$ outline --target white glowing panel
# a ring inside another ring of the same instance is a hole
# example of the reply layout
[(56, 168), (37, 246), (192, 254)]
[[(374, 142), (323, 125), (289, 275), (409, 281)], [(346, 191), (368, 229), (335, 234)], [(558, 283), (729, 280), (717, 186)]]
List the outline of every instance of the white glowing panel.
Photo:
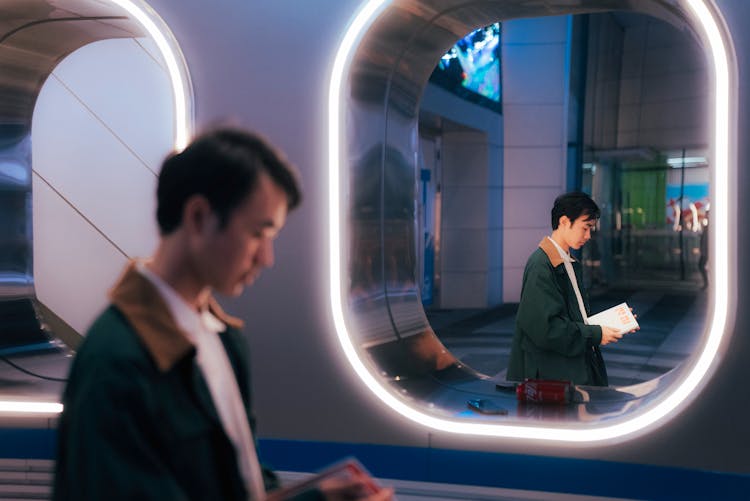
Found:
[(187, 66), (181, 51), (170, 29), (149, 5), (140, 0), (109, 0), (122, 8), (145, 29), (158, 48), (162, 58), (165, 62), (172, 86), (175, 120), (175, 137), (174, 142), (176, 150), (181, 150), (187, 145), (192, 129), (192, 89)]
[(702, 352), (682, 380), (673, 385), (673, 390), (647, 411), (612, 424), (588, 424), (586, 428), (473, 423), (429, 415), (398, 398), (387, 389), (376, 375), (371, 373), (359, 358), (346, 325), (342, 302), (347, 277), (342, 274), (341, 249), (342, 208), (340, 202), (340, 181), (342, 153), (343, 121), (346, 99), (343, 93), (353, 55), (362, 37), (377, 18), (389, 7), (391, 0), (370, 0), (365, 2), (351, 23), (340, 45), (334, 61), (329, 92), (328, 120), (329, 126), (329, 198), (330, 288), (332, 311), (337, 334), (345, 355), (354, 370), (373, 394), (398, 413), (427, 427), (454, 433), (489, 436), (522, 438), (569, 442), (595, 442), (638, 434), (666, 422), (691, 401), (705, 384), (713, 369), (728, 327), (731, 311), (729, 306), (735, 285), (730, 279), (729, 271), (735, 258), (730, 245), (729, 230), (735, 222), (730, 206), (734, 198), (729, 185), (731, 155), (736, 135), (730, 116), (731, 83), (730, 65), (733, 50), (726, 44), (730, 37), (708, 0), (682, 0), (678, 2), (695, 31), (702, 38), (710, 57), (709, 66), (712, 72), (714, 94), (712, 104), (714, 128), (711, 133), (714, 155), (712, 184), (715, 188), (713, 210), (716, 229), (712, 235), (716, 255), (713, 277), (715, 288), (713, 299), (713, 316), (709, 323), (709, 330)]
[(20, 413), (57, 414), (62, 412), (63, 408), (62, 404), (58, 403), (38, 402), (14, 401), (0, 401), (0, 412), (15, 413)]
[[(173, 108), (173, 122), (167, 124), (170, 143), (175, 150), (182, 150), (187, 144), (193, 127), (192, 104), (193, 100), (191, 84), (186, 64), (178, 45), (170, 30), (157, 14), (142, 0), (109, 0), (114, 4), (125, 10), (132, 19), (139, 23), (148, 34), (164, 64), (169, 81), (170, 94), (168, 98)], [(77, 233), (89, 236), (93, 243), (87, 248), (98, 248), (96, 255), (102, 258), (96, 262), (101, 269), (93, 272), (105, 286), (90, 288), (99, 291), (105, 291), (111, 284), (115, 276), (110, 276), (112, 270), (120, 271), (122, 256), (118, 252), (93, 231), (80, 219), (69, 206), (65, 205), (47, 212), (48, 217), (57, 219), (59, 229), (63, 234), (75, 225), (87, 227)], [(0, 413), (32, 413), (55, 414), (62, 411), (62, 404), (54, 402), (29, 402), (0, 400)], [(88, 308), (95, 307), (106, 299), (102, 292), (88, 301), (82, 301), (79, 297), (74, 299)], [(114, 162), (125, 155), (116, 150), (124, 146), (115, 144), (109, 153)], [(47, 190), (47, 185), (39, 181), (41, 175), (34, 173), (34, 189)], [(63, 238), (56, 241), (55, 249), (59, 251), (60, 242), (81, 246), (81, 242)], [(96, 227), (108, 234), (117, 233), (116, 220), (113, 228), (101, 228), (107, 224), (98, 223)], [(127, 238), (116, 238), (126, 244), (122, 246), (125, 252), (132, 252), (131, 245), (127, 245)], [(74, 206), (78, 209), (83, 209), (87, 199), (76, 200)], [(110, 176), (127, 171), (113, 167), (117, 172), (108, 170), (105, 175)], [(93, 143), (97, 145), (108, 144), (104, 137)], [(75, 281), (62, 275), (65, 284)], [(34, 199), (44, 199), (54, 202), (54, 197), (40, 197)], [(45, 176), (52, 178), (54, 173), (44, 171)], [(74, 325), (79, 331), (83, 330), (83, 325)], [(67, 218), (67, 222), (62, 223), (59, 218)], [(58, 106), (53, 112), (61, 114)], [(152, 50), (148, 41), (144, 41), (147, 47)], [(88, 51), (96, 49), (95, 43)], [(148, 172), (152, 180), (155, 174)], [(134, 190), (122, 190), (132, 194)], [(130, 41), (120, 41), (120, 43), (133, 43)], [(153, 158), (152, 152), (146, 157)], [(50, 179), (45, 178), (45, 182), (50, 183)], [(114, 266), (106, 266), (114, 262)], [(154, 196), (149, 192), (149, 197)]]

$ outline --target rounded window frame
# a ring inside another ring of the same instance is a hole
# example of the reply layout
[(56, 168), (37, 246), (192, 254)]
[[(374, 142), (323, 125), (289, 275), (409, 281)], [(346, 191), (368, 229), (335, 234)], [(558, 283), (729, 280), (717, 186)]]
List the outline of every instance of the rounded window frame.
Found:
[[(605, 423), (588, 423), (585, 428), (531, 424), (472, 422), (429, 414), (400, 397), (361, 359), (349, 331), (351, 324), (344, 309), (345, 285), (349, 279), (343, 258), (347, 243), (343, 238), (346, 210), (342, 201), (346, 191), (341, 182), (342, 170), (350, 167), (345, 164), (347, 147), (342, 128), (347, 112), (345, 89), (353, 56), (361, 41), (381, 16), (387, 14), (395, 0), (366, 0), (350, 24), (338, 48), (332, 68), (328, 99), (329, 237), (330, 294), (332, 313), (338, 339), (348, 362), (372, 395), (401, 415), (428, 428), (459, 434), (511, 438), (519, 438), (568, 443), (598, 443), (633, 438), (667, 422), (690, 404), (708, 383), (732, 334), (735, 312), (734, 298), (737, 285), (729, 272), (736, 264), (736, 244), (730, 237), (730, 229), (736, 226), (736, 183), (732, 183), (737, 171), (736, 148), (737, 135), (736, 117), (730, 104), (737, 101), (737, 76), (736, 59), (730, 34), (716, 5), (710, 0), (679, 0), (677, 7), (703, 43), (710, 70), (710, 78), (713, 91), (710, 108), (713, 112), (710, 142), (714, 168), (711, 174), (712, 207), (715, 230), (711, 233), (714, 261), (710, 314), (701, 353), (689, 361), (677, 380), (644, 411), (609, 420)], [(650, 3), (665, 3), (659, 0)]]

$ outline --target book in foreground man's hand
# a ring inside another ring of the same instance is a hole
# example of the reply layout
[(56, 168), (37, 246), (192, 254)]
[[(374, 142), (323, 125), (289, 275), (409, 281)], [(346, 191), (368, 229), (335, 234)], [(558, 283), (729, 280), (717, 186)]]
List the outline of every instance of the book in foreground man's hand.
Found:
[(619, 333), (626, 333), (639, 328), (639, 325), (627, 303), (623, 303), (603, 311), (595, 315), (588, 317), (588, 325), (601, 325), (619, 329)]
[(380, 488), (361, 463), (354, 458), (347, 458), (338, 462), (319, 473), (307, 479), (292, 485), (269, 493), (266, 501), (279, 501), (288, 500), (305, 492), (316, 488), (326, 491), (336, 490), (336, 484), (340, 485), (342, 489), (346, 490), (348, 485), (354, 482), (358, 485), (356, 495), (351, 495), (352, 499), (379, 492)]

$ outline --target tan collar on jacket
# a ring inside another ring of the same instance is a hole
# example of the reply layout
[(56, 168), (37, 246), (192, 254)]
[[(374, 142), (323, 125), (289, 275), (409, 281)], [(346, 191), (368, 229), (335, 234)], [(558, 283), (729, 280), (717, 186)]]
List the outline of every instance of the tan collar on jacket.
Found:
[[(109, 294), (112, 304), (124, 314), (153, 358), (159, 370), (165, 372), (169, 370), (194, 347), (187, 336), (177, 325), (166, 303), (152, 283), (136, 269), (135, 261), (131, 261), (118, 281)], [(227, 315), (218, 304), (213, 297), (209, 295), (208, 306), (211, 313), (226, 324), (236, 328), (242, 327), (243, 323), (240, 319)]]
[(563, 263), (563, 260), (554, 244), (550, 241), (548, 237), (544, 237), (539, 244), (539, 248), (540, 248), (544, 251), (551, 263), (553, 267), (556, 267)]

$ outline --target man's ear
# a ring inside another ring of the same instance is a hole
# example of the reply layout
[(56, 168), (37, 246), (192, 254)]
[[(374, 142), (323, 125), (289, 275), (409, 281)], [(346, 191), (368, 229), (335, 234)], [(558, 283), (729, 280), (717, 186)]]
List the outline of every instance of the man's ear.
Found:
[(190, 234), (201, 234), (211, 222), (211, 218), (213, 215), (212, 207), (204, 195), (194, 194), (187, 199), (183, 207), (183, 224)]
[(571, 222), (568, 216), (564, 215), (563, 215), (559, 218), (558, 223), (558, 227), (569, 227), (571, 226)]

